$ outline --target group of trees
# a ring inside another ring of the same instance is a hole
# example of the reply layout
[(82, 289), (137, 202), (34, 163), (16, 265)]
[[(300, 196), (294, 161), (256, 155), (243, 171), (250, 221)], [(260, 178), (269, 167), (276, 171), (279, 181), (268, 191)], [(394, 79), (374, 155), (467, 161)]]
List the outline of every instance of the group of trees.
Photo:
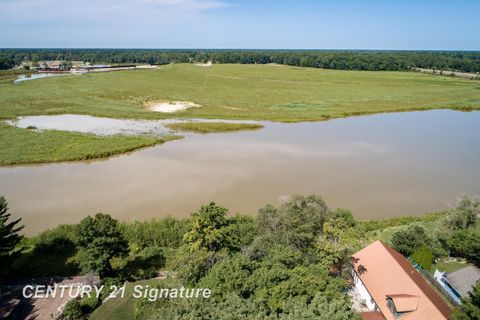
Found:
[[(24, 239), (25, 254), (14, 263), (9, 275), (14, 275), (23, 265), (38, 265), (44, 260), (57, 260), (61, 256), (67, 261), (76, 261), (79, 272), (85, 273), (92, 272), (98, 273), (105, 282), (152, 278), (159, 269), (165, 266), (177, 275), (173, 278), (166, 279), (162, 286), (210, 288), (213, 294), (208, 300), (180, 300), (138, 301), (135, 312), (138, 318), (196, 319), (200, 318), (233, 319), (255, 318), (262, 319), (358, 319), (358, 315), (350, 309), (350, 302), (344, 292), (348, 285), (343, 272), (354, 237), (351, 232), (356, 223), (350, 212), (343, 210), (330, 210), (319, 196), (293, 196), (290, 200), (277, 207), (267, 206), (260, 210), (258, 218), (241, 215), (230, 215), (227, 209), (213, 203), (203, 206), (188, 219), (177, 219), (169, 218), (127, 224), (119, 223), (108, 215), (100, 214), (83, 219), (78, 225), (63, 226), (46, 231), (34, 238)], [(67, 312), (73, 318), (83, 318), (85, 305), (97, 305), (99, 301), (74, 301), (68, 305)], [(160, 263), (149, 258), (160, 253)], [(30, 268), (30, 276), (48, 275), (37, 274)], [(12, 233), (18, 236), (17, 229), (11, 229)], [(152, 269), (153, 273), (143, 272)]]
[(401, 227), (392, 234), (390, 241), (391, 245), (399, 252), (408, 257), (420, 257), (428, 266), (428, 261), (424, 261), (427, 250), (432, 252), (431, 258), (436, 258), (450, 256), (464, 258), (471, 262), (480, 266), (480, 201), (467, 197), (462, 197), (455, 208), (451, 209), (446, 216), (438, 221), (432, 231), (427, 229), (427, 227), (421, 223), (412, 223), (405, 226)]
[[(400, 228), (392, 234), (390, 242), (393, 247), (407, 257), (409, 257), (429, 272), (434, 258), (440, 258), (448, 256), (465, 258), (468, 262), (473, 263), (480, 267), (480, 201), (466, 197), (462, 197), (455, 208), (451, 209), (445, 217), (437, 222), (432, 230), (420, 223), (413, 223)], [(459, 309), (452, 315), (452, 319), (457, 320), (480, 320), (480, 280), (473, 289), (469, 296), (465, 298)]]
[[(427, 216), (423, 218), (396, 218), (382, 222), (357, 222), (349, 210), (329, 208), (320, 196), (306, 196), (294, 196), (277, 207), (268, 205), (260, 209), (257, 216), (230, 215), (227, 209), (213, 203), (203, 206), (188, 219), (165, 218), (142, 222), (120, 223), (108, 215), (100, 214), (86, 218), (76, 225), (65, 225), (46, 231), (35, 237), (21, 239), (19, 219), (10, 221), (6, 200), (0, 197), (0, 260), (3, 265), (2, 275), (16, 276), (25, 267), (30, 277), (59, 275), (58, 265), (73, 274), (95, 272), (107, 283), (153, 278), (160, 268), (175, 272), (175, 277), (163, 280), (162, 287), (186, 287), (209, 288), (212, 292), (211, 299), (180, 299), (151, 301), (142, 298), (136, 302), (135, 313), (137, 319), (167, 318), (172, 319), (321, 319), (338, 320), (359, 319), (358, 314), (351, 310), (350, 302), (345, 293), (348, 283), (348, 263), (350, 255), (378, 236), (382, 230), (393, 230), (387, 241), (400, 252), (428, 269), (433, 259), (450, 254), (467, 258), (471, 262), (478, 263), (480, 203), (464, 196), (457, 206), (446, 214)], [(480, 319), (480, 282), (452, 317), (456, 320)], [(88, 299), (71, 302), (66, 310), (72, 320), (82, 318), (100, 304), (101, 300)], [(8, 271), (7, 260), (14, 264)]]
[(355, 222), (350, 212), (343, 210), (330, 210), (319, 196), (292, 196), (290, 200), (277, 207), (268, 205), (260, 210), (257, 218), (242, 216), (228, 216), (228, 210), (213, 203), (203, 207), (191, 217), (189, 226), (173, 264), (177, 274), (177, 281), (189, 286), (212, 289), (212, 296), (209, 300), (195, 301), (138, 301), (136, 308), (137, 318), (148, 319), (164, 318), (175, 319), (195, 319), (199, 318), (220, 319), (359, 319), (357, 314), (350, 309), (350, 302), (344, 292), (348, 285), (343, 273), (342, 263), (348, 260), (349, 233)]
[(14, 59), (7, 57), (1, 57), (0, 55), (0, 70), (6, 70), (14, 68), (16, 64), (16, 62)]
[(462, 51), (392, 51), (346, 50), (229, 50), (211, 49), (207, 50), (193, 49), (57, 49), (0, 49), (0, 69), (8, 69), (15, 65), (19, 65), (24, 61), (38, 62), (48, 60), (83, 61), (94, 63), (145, 63), (156, 64), (200, 62), (252, 64), (265, 64), (272, 63), (304, 67), (351, 70), (368, 70), (372, 71), (385, 70), (408, 70), (414, 68), (420, 68), (448, 70), (467, 72), (480, 72), (480, 52)]

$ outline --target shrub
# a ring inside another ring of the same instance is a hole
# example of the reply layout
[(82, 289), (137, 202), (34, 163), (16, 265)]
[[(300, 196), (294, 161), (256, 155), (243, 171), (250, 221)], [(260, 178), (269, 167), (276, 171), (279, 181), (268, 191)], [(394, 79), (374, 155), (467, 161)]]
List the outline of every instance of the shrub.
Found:
[(63, 313), (64, 318), (68, 320), (79, 320), (84, 319), (84, 314), (83, 314), (81, 306), (78, 300), (75, 299), (68, 301), (64, 308)]
[(101, 301), (95, 297), (93, 296), (91, 297), (87, 297), (83, 298), (80, 302), (80, 305), (82, 312), (84, 315), (92, 313), (101, 303)]
[(430, 271), (432, 265), (433, 257), (433, 251), (426, 247), (422, 247), (422, 248), (416, 251), (412, 254), (412, 259), (418, 264), (426, 271)]

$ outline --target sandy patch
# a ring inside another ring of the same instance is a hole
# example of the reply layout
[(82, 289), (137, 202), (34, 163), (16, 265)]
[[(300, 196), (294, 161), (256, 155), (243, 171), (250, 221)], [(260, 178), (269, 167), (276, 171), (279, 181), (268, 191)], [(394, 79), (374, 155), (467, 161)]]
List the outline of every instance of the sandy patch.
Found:
[(213, 61), (209, 61), (206, 63), (195, 63), (195, 66), (202, 67), (211, 67), (213, 65), (212, 62)]
[(150, 110), (156, 112), (172, 113), (175, 112), (187, 110), (187, 109), (195, 107), (201, 107), (201, 105), (196, 104), (192, 102), (172, 101), (174, 102), (150, 102), (146, 103), (146, 107)]
[(248, 78), (242, 77), (230, 76), (216, 75), (212, 75), (212, 76), (220, 78), (228, 79), (241, 80), (245, 80)]
[(233, 107), (222, 106), (221, 108), (232, 110), (246, 110), (245, 108)]

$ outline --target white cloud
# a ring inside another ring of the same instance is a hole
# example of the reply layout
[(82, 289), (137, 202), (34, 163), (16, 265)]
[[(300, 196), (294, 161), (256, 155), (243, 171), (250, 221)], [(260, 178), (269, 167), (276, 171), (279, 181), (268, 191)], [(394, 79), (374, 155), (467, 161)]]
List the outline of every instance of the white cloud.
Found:
[(68, 1), (62, 0), (0, 0), (0, 5), (2, 5), (3, 9), (13, 11), (29, 9), (58, 10), (66, 10), (70, 11), (81, 10), (104, 9), (104, 10), (120, 8), (136, 11), (147, 6), (152, 8), (175, 11), (181, 11), (198, 12), (226, 7), (228, 6), (226, 2), (219, 0), (72, 0)]

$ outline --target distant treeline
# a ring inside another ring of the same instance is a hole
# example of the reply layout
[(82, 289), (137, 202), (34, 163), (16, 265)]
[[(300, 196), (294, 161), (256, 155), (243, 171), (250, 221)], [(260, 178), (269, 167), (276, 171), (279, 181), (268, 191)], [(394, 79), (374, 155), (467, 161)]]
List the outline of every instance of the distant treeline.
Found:
[(20, 64), (24, 61), (63, 60), (71, 60), (86, 61), (92, 63), (143, 63), (156, 64), (200, 62), (252, 64), (264, 64), (273, 63), (294, 66), (349, 70), (390, 71), (408, 70), (414, 68), (419, 68), (449, 70), (465, 72), (480, 72), (480, 52), (466, 51), (373, 51), (351, 50), (229, 50), (211, 49), (207, 50), (195, 49), (0, 49), (0, 69), (7, 69)]

